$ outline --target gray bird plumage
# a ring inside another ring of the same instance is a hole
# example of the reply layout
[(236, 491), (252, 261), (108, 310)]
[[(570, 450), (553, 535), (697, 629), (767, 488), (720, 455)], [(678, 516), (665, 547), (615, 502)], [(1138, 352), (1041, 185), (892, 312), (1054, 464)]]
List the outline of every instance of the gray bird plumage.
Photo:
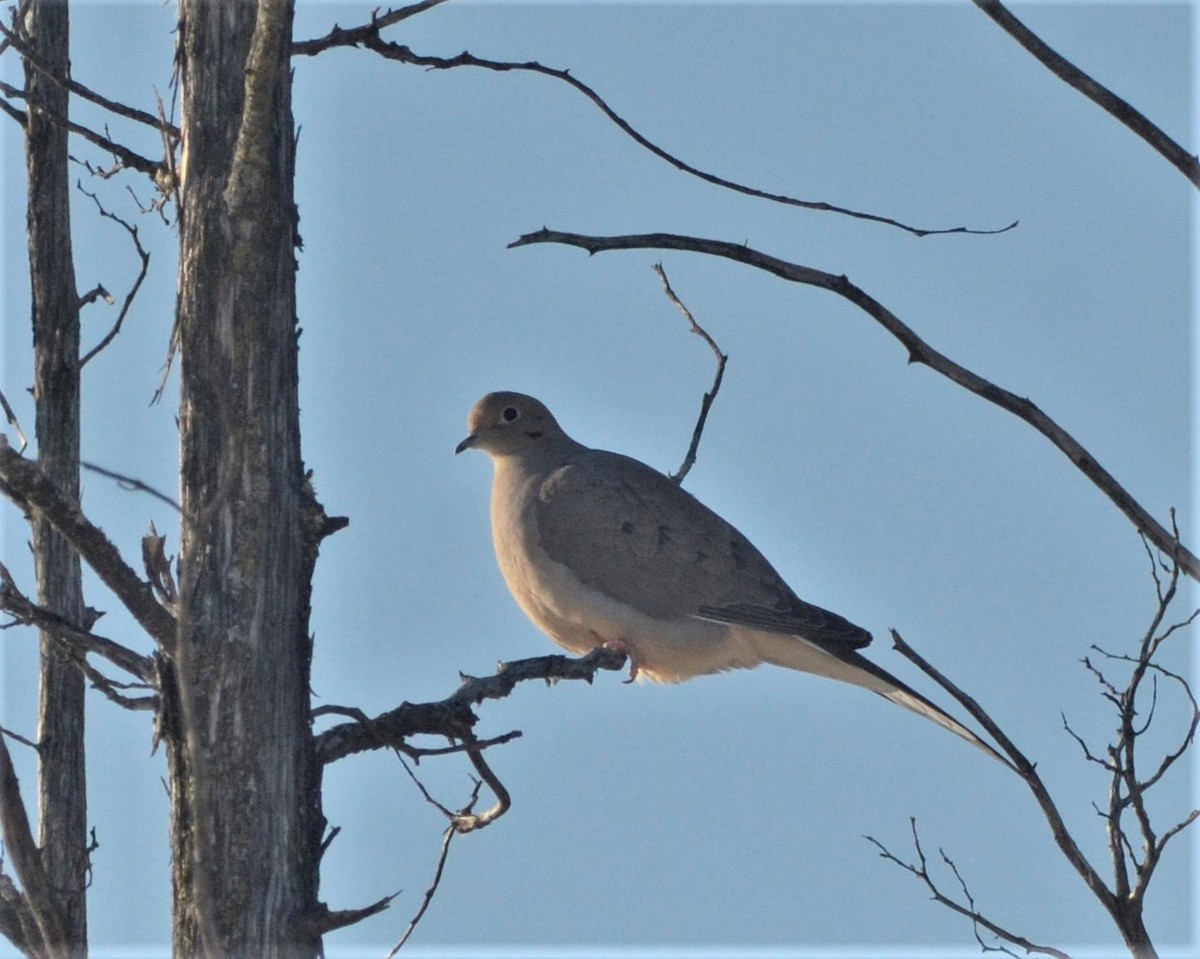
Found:
[(569, 438), (542, 402), (517, 392), (488, 393), (471, 410), (468, 435), (455, 452), (478, 447), (491, 455), (495, 469), (491, 506), (494, 546), (501, 571), (516, 601), (534, 622), (564, 648), (581, 655), (602, 644), (630, 654), (631, 674), (662, 682), (677, 682), (702, 674), (769, 663), (865, 687), (959, 735), (1004, 763), (995, 751), (933, 703), (858, 653), (871, 642), (871, 634), (838, 615), (801, 600), (745, 536), (665, 475), (630, 457), (586, 447)]

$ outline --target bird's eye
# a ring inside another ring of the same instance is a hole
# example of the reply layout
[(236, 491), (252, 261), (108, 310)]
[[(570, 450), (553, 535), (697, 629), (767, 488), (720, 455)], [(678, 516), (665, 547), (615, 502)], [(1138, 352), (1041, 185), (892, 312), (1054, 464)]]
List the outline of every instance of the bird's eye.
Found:
[(511, 422), (517, 419), (520, 415), (518, 409), (512, 406), (507, 406), (502, 412), (502, 417), (505, 422)]

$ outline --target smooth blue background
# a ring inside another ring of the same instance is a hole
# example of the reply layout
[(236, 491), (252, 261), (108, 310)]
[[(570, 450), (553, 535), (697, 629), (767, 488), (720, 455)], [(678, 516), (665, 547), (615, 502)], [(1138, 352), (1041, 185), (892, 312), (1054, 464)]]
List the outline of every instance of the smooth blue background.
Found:
[[(914, 237), (891, 228), (749, 200), (685, 176), (632, 143), (576, 92), (545, 76), (406, 68), (359, 49), (295, 59), (304, 453), (323, 504), (352, 523), (323, 547), (314, 600), (316, 701), (378, 710), (450, 694), (460, 671), (486, 674), (497, 661), (553, 651), (510, 600), (491, 556), (486, 458), (452, 455), (471, 405), (485, 391), (508, 387), (538, 394), (577, 439), (676, 469), (712, 375), (712, 357), (665, 298), (650, 265), (661, 259), (675, 288), (731, 357), (688, 487), (747, 533), (801, 594), (873, 630), (872, 658), (933, 696), (937, 691), (888, 647), (890, 626), (974, 694), (1036, 762), (1085, 851), (1108, 876), (1101, 819), (1108, 781), (1063, 731), (1063, 715), (1100, 750), (1114, 720), (1080, 661), (1092, 645), (1130, 651), (1155, 607), (1146, 556), (1129, 522), (1030, 428), (918, 366), (870, 319), (839, 299), (722, 261), (670, 252), (603, 253), (505, 244), (540, 226), (597, 234), (672, 231), (726, 239), (853, 279), (951, 357), (1042, 406), (1162, 520), (1171, 506), (1194, 532), (1191, 186), (1142, 142), (1048, 73), (970, 4), (457, 4), (436, 8), (387, 33), (421, 53), (459, 53), (569, 68), (655, 143), (704, 169), (759, 187), (939, 227), (1021, 225), (1003, 236)], [(1023, 784), (953, 737), (860, 690), (766, 668), (664, 688), (618, 682), (527, 687), (481, 709), (480, 734), (525, 733), (490, 757), (515, 805), (494, 827), (456, 841), (439, 891), (409, 953), (618, 954), (976, 955), (971, 929), (861, 838), (870, 833), (909, 858), (912, 815), (944, 889), (958, 889), (936, 854), (945, 848), (988, 916), (1033, 940), (1096, 956), (1121, 952), (1114, 928), (1060, 855)], [(127, 714), (96, 696), (90, 716), (91, 815), (98, 835), (90, 924), (97, 955), (161, 954), (169, 937), (167, 802), (146, 714)], [(353, 908), (402, 889), (391, 911), (328, 939), (329, 955), (381, 955), (398, 939), (431, 879), (443, 824), (390, 754), (349, 758), (328, 770), (324, 812), (342, 831), (328, 853), (321, 892), (333, 908)], [(125, 184), (146, 202), (148, 185), (131, 176), (88, 186), (139, 227), (154, 256), (150, 278), (119, 339), (86, 370), (84, 458), (175, 490), (174, 374), (164, 403), (148, 405), (166, 355), (175, 292), (173, 230), (137, 212)], [(1185, 143), (1193, 143), (1195, 13), (1189, 4), (1021, 5), (1030, 27)], [(73, 75), (107, 95), (153, 110), (155, 90), (168, 99), (174, 7), (85, 3), (73, 9)], [(3, 389), (32, 431), (21, 146), (14, 124), (5, 121)], [(1146, 909), (1164, 954), (1194, 950), (1196, 843), (1185, 833), (1164, 858)], [(78, 285), (124, 292), (137, 267), (124, 233), (77, 197)], [(150, 520), (178, 544), (172, 511), (88, 474), (83, 505), (134, 562)], [(4, 726), (32, 735), (35, 638), (5, 633)], [(297, 39), (366, 21), (371, 4), (300, 4)], [(420, 777), (450, 807), (468, 798), (469, 764), (450, 757), (421, 763)], [(1196, 805), (1193, 773), (1183, 767), (1152, 798), (1162, 828)], [(148, 652), (147, 641), (94, 582), (105, 634)], [(6, 506), (4, 560), (32, 592), (20, 516)], [(1152, 744), (1173, 743), (1183, 719), (1178, 695), (1165, 689)], [(117, 310), (94, 304), (84, 314), (89, 344), (106, 331)], [(1165, 661), (1188, 671), (1191, 634), (1174, 640)], [(157, 157), (153, 133), (111, 128)], [(33, 789), (33, 762), (22, 754), (22, 785)], [(77, 119), (107, 122), (76, 102)]]

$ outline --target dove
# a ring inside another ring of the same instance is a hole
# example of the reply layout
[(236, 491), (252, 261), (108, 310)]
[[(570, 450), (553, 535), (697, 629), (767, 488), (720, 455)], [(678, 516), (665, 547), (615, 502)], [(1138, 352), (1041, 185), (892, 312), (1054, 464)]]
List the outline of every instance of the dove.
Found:
[(529, 619), (559, 645), (577, 656), (603, 645), (628, 655), (631, 677), (672, 684), (705, 674), (770, 664), (863, 687), (947, 729), (1005, 763), (997, 752), (932, 702), (858, 652), (871, 642), (872, 634), (839, 615), (800, 599), (747, 537), (664, 474), (629, 456), (588, 447), (569, 437), (543, 402), (518, 392), (492, 392), (478, 401), (468, 416), (468, 434), (454, 452), (479, 448), (492, 458), (491, 522), (496, 559), (510, 592)]

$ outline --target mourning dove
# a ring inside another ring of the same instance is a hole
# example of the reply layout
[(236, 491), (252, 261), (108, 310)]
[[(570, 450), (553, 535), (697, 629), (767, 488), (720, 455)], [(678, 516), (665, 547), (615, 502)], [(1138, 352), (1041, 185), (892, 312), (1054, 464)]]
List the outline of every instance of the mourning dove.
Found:
[(498, 565), (517, 603), (538, 627), (572, 654), (584, 655), (601, 644), (625, 652), (631, 660), (631, 676), (669, 684), (705, 674), (769, 663), (867, 688), (951, 731), (999, 759), (995, 751), (940, 708), (857, 652), (871, 642), (871, 634), (838, 615), (801, 600), (745, 536), (665, 475), (633, 458), (584, 446), (567, 435), (544, 404), (532, 397), (511, 391), (486, 394), (469, 413), (468, 434), (455, 453), (476, 447), (490, 454), (495, 468), (490, 511)]

